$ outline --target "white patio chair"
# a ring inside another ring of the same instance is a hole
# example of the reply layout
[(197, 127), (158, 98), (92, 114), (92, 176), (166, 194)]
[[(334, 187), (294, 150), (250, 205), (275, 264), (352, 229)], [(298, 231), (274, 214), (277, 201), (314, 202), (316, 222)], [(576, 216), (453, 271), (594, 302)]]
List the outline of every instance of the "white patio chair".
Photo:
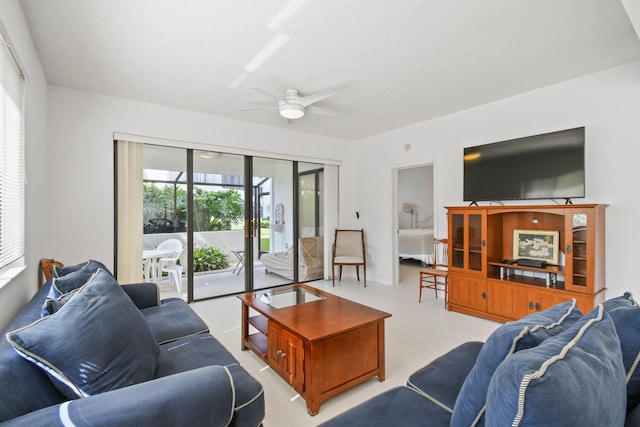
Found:
[(174, 239), (168, 239), (163, 241), (157, 246), (156, 250), (166, 250), (167, 254), (159, 258), (159, 259), (156, 265), (156, 277), (162, 279), (162, 273), (163, 269), (176, 265), (178, 259), (183, 248), (183, 245), (181, 241), (173, 238)]
[[(187, 253), (186, 251), (187, 247), (184, 247), (177, 256), (172, 264), (167, 264), (162, 267), (161, 274), (167, 272), (170, 281), (170, 285), (175, 287), (178, 293), (182, 293), (182, 273), (187, 261), (186, 259)], [(180, 261), (179, 265), (177, 261)]]

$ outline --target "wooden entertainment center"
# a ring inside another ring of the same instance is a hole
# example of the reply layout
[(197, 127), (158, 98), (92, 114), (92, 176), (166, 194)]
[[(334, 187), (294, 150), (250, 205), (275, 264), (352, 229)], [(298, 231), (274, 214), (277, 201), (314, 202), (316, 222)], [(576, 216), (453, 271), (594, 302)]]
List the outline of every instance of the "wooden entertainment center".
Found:
[[(605, 210), (608, 205), (600, 204), (582, 204), (578, 205), (552, 205), (447, 207), (449, 248), (448, 309), (454, 311), (500, 321), (510, 321), (550, 307), (558, 303), (575, 298), (581, 311), (586, 314), (605, 299)], [(551, 231), (558, 232), (559, 265), (528, 266), (513, 263), (514, 230)]]

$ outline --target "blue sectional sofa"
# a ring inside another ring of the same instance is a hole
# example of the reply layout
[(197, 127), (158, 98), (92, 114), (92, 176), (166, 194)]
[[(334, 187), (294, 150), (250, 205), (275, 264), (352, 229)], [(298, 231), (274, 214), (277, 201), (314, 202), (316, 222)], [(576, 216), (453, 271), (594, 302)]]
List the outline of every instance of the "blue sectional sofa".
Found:
[(52, 278), (45, 283), (8, 327), (0, 344), (0, 425), (33, 426), (106, 426), (125, 425), (148, 426), (170, 425), (209, 426), (259, 426), (264, 419), (265, 411), (263, 388), (208, 331), (208, 327), (185, 302), (179, 299), (160, 300), (156, 284), (145, 283), (120, 286), (101, 263), (91, 261), (74, 266), (54, 268)]
[(472, 342), (463, 344), (411, 375), (406, 386), (396, 387), (370, 399), (324, 423), (322, 427), (349, 426), (521, 426), (640, 426), (640, 307), (628, 293), (597, 306), (592, 312), (582, 315), (573, 300), (499, 327), (484, 343)]

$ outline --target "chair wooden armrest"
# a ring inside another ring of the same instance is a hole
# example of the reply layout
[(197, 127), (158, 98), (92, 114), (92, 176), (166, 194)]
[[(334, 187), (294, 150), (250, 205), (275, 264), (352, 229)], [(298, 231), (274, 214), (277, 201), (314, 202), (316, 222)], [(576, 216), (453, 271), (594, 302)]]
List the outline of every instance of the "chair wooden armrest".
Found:
[(39, 284), (40, 286), (52, 278), (52, 271), (54, 267), (63, 267), (64, 264), (54, 259), (41, 258), (39, 262)]

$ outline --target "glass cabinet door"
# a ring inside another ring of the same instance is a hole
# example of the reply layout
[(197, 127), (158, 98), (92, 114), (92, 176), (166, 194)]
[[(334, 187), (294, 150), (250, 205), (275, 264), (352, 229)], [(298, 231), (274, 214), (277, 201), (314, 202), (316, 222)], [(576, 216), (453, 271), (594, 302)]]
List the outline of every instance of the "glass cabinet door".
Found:
[(468, 214), (468, 235), (469, 233), (468, 242), (469, 240), (467, 252), (468, 262), (467, 269), (475, 271), (482, 271), (483, 261), (484, 240), (483, 233), (483, 219), (484, 215), (480, 214)]
[(572, 220), (566, 221), (565, 240), (565, 289), (581, 292), (592, 292), (594, 276), (592, 259), (594, 239), (590, 234), (593, 233), (594, 226), (593, 219), (593, 212), (588, 210), (567, 209), (567, 214)]
[(450, 267), (455, 270), (462, 270), (467, 273), (480, 274), (484, 271), (483, 267), (485, 264), (485, 245), (486, 214), (483, 212), (471, 211), (450, 211), (450, 247), (449, 251)]
[(450, 253), (449, 258), (452, 267), (463, 269), (465, 268), (464, 259), (464, 238), (465, 216), (464, 214), (450, 213), (450, 218), (451, 224), (450, 229), (452, 234), (450, 237)]

